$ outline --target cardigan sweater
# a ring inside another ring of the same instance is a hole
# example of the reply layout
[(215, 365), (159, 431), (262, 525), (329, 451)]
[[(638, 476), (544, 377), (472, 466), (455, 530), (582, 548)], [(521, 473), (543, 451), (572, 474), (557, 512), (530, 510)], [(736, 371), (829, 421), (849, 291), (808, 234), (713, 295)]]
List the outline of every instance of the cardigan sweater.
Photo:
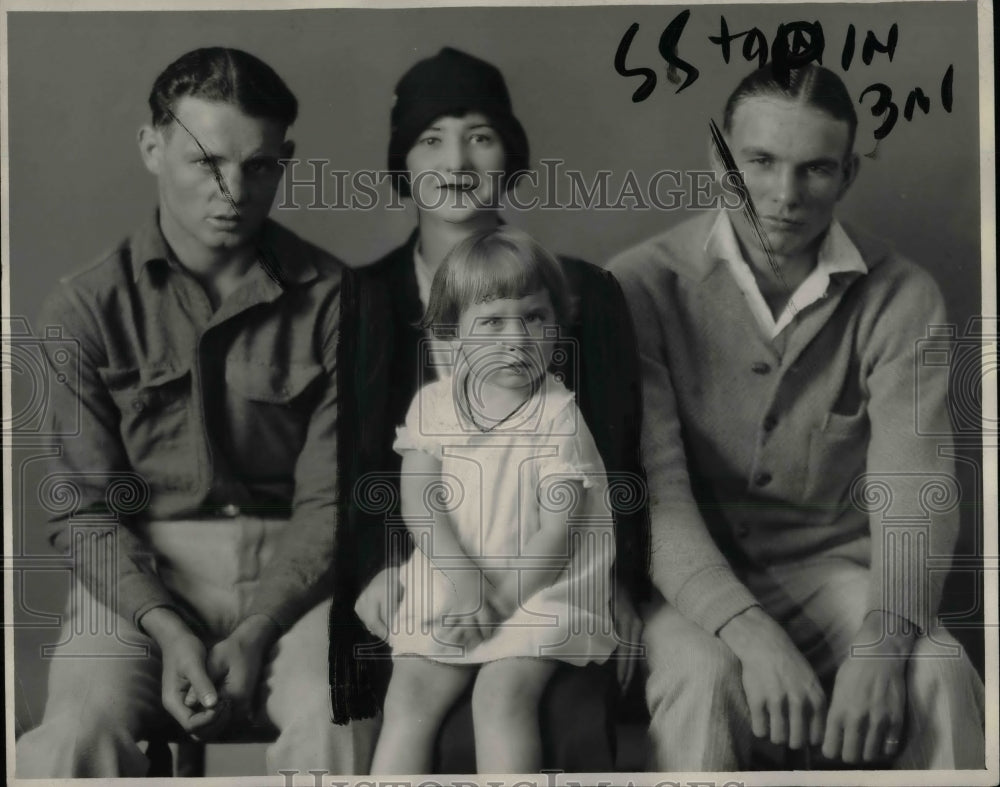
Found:
[(834, 275), (824, 297), (804, 309), (773, 341), (763, 334), (728, 266), (706, 253), (706, 241), (717, 214), (713, 212), (686, 222), (617, 256), (608, 267), (620, 281), (632, 311), (644, 377), (643, 459), (651, 492), (653, 583), (686, 616), (714, 634), (734, 616), (757, 603), (738, 576), (777, 563), (838, 555), (871, 568), (867, 609), (896, 613), (923, 628), (937, 609), (944, 572), (957, 532), (958, 491), (947, 452), (951, 431), (947, 407), (948, 364), (920, 362), (919, 348), (946, 319), (942, 298), (932, 276), (878, 242), (845, 226), (869, 271)]

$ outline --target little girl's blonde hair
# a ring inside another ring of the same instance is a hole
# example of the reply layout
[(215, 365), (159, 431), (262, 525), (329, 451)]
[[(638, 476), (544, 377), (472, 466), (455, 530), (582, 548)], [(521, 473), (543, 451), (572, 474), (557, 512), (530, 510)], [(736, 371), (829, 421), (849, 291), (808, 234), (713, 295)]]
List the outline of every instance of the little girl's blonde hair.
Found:
[(475, 234), (459, 242), (449, 253), (439, 267), (432, 283), (428, 306), (421, 324), (423, 328), (430, 328), (439, 336), (447, 335), (450, 327), (458, 324), (462, 311), (473, 305), (498, 299), (521, 298), (542, 290), (548, 291), (559, 326), (567, 326), (573, 318), (574, 304), (561, 263), (527, 233), (506, 225)]

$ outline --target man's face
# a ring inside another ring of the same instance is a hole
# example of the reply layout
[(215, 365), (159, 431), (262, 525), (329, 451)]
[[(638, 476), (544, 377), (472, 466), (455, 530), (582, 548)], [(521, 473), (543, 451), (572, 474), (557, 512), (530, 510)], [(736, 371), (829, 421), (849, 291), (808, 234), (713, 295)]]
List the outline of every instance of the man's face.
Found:
[(283, 171), (278, 160), (291, 154), (290, 144), (284, 141), (285, 127), (276, 120), (250, 117), (234, 105), (185, 95), (172, 108), (177, 121), (162, 128), (144, 128), (140, 135), (140, 145), (146, 167), (158, 177), (160, 220), (166, 234), (181, 244), (200, 252), (223, 253), (243, 247), (252, 241), (269, 212)]
[[(849, 149), (849, 128), (847, 122), (835, 119), (824, 111), (785, 99), (768, 97), (754, 97), (740, 101), (733, 115), (728, 141), (738, 169), (743, 172), (746, 184), (773, 251), (779, 257), (789, 257), (807, 252), (831, 224), (835, 206), (852, 182), (857, 168), (856, 160)], [(761, 248), (745, 216), (732, 222), (743, 244), (750, 248)]]
[(405, 158), (409, 172), (413, 197), (419, 209), (433, 211), (435, 216), (449, 222), (460, 223), (474, 217), (483, 207), (493, 205), (499, 180), (496, 173), (503, 171), (506, 155), (502, 141), (486, 116), (475, 111), (459, 117), (441, 117), (432, 122), (417, 139)]

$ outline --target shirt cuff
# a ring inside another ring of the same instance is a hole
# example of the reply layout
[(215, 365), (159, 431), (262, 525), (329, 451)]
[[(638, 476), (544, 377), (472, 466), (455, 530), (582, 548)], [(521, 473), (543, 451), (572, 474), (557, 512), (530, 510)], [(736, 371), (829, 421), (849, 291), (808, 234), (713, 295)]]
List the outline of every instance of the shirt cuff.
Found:
[(729, 566), (708, 566), (694, 575), (683, 584), (671, 602), (683, 615), (714, 635), (730, 620), (750, 608), (760, 604), (748, 589), (736, 577)]
[(918, 635), (924, 634), (936, 625), (942, 587), (933, 577), (927, 579), (926, 557), (915, 549), (909, 554), (903, 550), (893, 552), (888, 550), (883, 553), (884, 568), (880, 571), (873, 569), (870, 573), (866, 614), (879, 611), (903, 618), (914, 625)]
[(291, 597), (274, 586), (261, 589), (251, 601), (243, 617), (245, 619), (257, 614), (266, 616), (270, 619), (283, 631), (287, 631), (299, 618), (304, 611), (304, 605), (300, 599)]
[(155, 607), (169, 607), (177, 611), (176, 603), (172, 596), (157, 580), (142, 574), (132, 574), (118, 578), (117, 597), (117, 611), (120, 616), (130, 621), (140, 631), (145, 632), (139, 623), (144, 614)]

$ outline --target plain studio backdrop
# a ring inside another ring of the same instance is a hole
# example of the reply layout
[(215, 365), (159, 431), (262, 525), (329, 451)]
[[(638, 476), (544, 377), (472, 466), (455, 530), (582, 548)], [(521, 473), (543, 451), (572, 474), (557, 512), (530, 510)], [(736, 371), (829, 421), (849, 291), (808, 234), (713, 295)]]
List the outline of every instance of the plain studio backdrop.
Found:
[[(608, 202), (615, 203), (630, 171), (643, 189), (655, 172), (708, 170), (709, 118), (720, 123), (726, 95), (754, 65), (743, 56), (746, 37), (733, 39), (728, 64), (718, 43), (723, 17), (732, 36), (757, 27), (771, 48), (780, 23), (820, 21), (826, 45), (822, 62), (842, 76), (855, 100), (875, 82), (890, 88), (899, 115), (890, 133), (876, 146), (874, 132), (888, 115), (873, 118), (874, 90), (856, 105), (861, 119), (856, 148), (863, 158), (859, 178), (841, 206), (840, 217), (881, 234), (931, 272), (940, 284), (959, 332), (980, 309), (980, 227), (978, 59), (975, 3), (918, 3), (873, 5), (693, 6), (676, 53), (700, 73), (680, 94), (657, 47), (662, 32), (685, 6), (553, 8), (343, 9), (298, 11), (9, 13), (10, 315), (33, 321), (43, 298), (61, 276), (98, 258), (146, 218), (155, 206), (154, 181), (141, 165), (135, 134), (148, 117), (146, 100), (154, 78), (170, 61), (196, 46), (223, 45), (246, 49), (274, 67), (300, 99), (300, 118), (291, 130), (299, 161), (324, 160), (329, 171), (384, 170), (394, 84), (409, 66), (449, 45), (491, 61), (502, 70), (531, 144), (532, 162), (558, 159), (590, 185), (599, 171), (608, 171)], [(506, 210), (506, 219), (534, 234), (552, 250), (603, 264), (615, 253), (688, 217), (690, 210), (642, 209), (627, 197), (620, 208)], [(355, 266), (366, 264), (403, 241), (415, 223), (415, 209), (316, 207), (311, 185), (288, 189), (287, 176), (277, 202), (293, 198), (299, 209), (278, 205), (276, 219)], [(55, 642), (68, 579), (64, 570), (46, 571), (40, 560), (33, 569), (15, 573), (17, 730), (37, 724), (45, 700), (43, 645)], [(13, 462), (13, 554), (20, 558), (52, 555), (43, 539), (37, 489), (44, 472), (44, 448), (19, 434)], [(977, 554), (981, 491), (978, 453), (971, 447), (960, 465), (965, 496), (963, 550)], [(643, 102), (631, 100), (645, 77), (620, 75), (613, 66), (618, 45), (633, 23), (640, 24), (624, 60), (629, 69), (650, 68), (656, 87)], [(521, 198), (567, 202), (570, 184), (563, 173), (552, 195), (551, 165), (540, 170), (539, 188), (520, 188)], [(954, 610), (976, 610), (975, 574), (955, 574), (945, 603)], [(899, 36), (892, 56), (876, 51), (867, 66), (862, 54), (869, 29), (884, 45), (895, 22)], [(36, 394), (25, 374), (13, 374), (15, 409)], [(344, 201), (334, 177), (327, 176), (319, 197), (326, 205)], [(907, 96), (920, 87), (930, 106), (904, 117)], [(981, 665), (981, 632), (956, 630)], [(944, 109), (941, 85), (949, 66), (954, 68), (951, 112)], [(855, 52), (846, 72), (842, 62), (850, 24), (855, 27)], [(293, 173), (298, 182), (312, 180), (304, 162)], [(383, 180), (377, 194), (388, 199), (388, 184)]]

